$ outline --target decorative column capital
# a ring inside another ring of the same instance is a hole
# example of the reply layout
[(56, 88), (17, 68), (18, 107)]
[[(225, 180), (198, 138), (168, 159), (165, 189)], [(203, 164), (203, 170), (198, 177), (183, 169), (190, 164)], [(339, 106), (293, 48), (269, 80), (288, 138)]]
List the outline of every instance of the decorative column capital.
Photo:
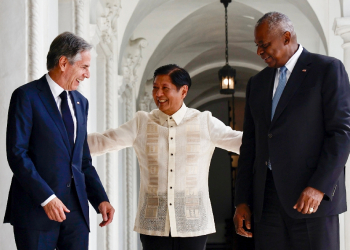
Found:
[(85, 3), (84, 0), (78, 0), (76, 1), (78, 5), (80, 5), (84, 6)]
[(148, 79), (145, 84), (144, 91), (143, 93), (140, 93), (139, 98), (139, 102), (138, 106), (139, 110), (149, 112), (158, 107), (154, 103), (152, 91), (153, 89), (153, 79), (151, 78), (152, 79)]
[(135, 39), (130, 39), (129, 41), (129, 45), (126, 50), (125, 54), (123, 58), (122, 69), (123, 75), (126, 82), (128, 84), (134, 87), (138, 79), (138, 69), (141, 64), (142, 58), (142, 53), (143, 49), (147, 47), (148, 43), (146, 39), (142, 38), (139, 38)]
[(117, 24), (116, 20), (118, 19), (120, 13), (121, 7), (120, 1), (115, 4), (107, 3), (107, 6), (106, 6), (104, 15), (101, 16), (98, 21), (98, 25), (102, 33), (103, 42), (107, 43), (105, 44), (109, 44), (113, 41), (112, 36), (115, 36), (117, 33)]
[(342, 17), (340, 18), (335, 18), (333, 26), (333, 30), (335, 34), (336, 35), (341, 36), (344, 41), (343, 48), (350, 46), (350, 17)]

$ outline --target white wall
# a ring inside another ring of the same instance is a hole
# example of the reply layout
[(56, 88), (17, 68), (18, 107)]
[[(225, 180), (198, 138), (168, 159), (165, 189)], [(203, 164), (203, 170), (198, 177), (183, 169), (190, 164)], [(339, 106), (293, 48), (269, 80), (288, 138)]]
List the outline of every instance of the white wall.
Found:
[[(26, 9), (23, 0), (15, 0), (11, 1), (0, 1), (0, 8), (2, 12), (0, 16), (0, 46), (1, 50), (0, 71), (1, 86), (0, 99), (0, 167), (1, 171), (0, 180), (0, 219), (2, 220), (5, 212), (7, 201), (8, 192), (12, 176), (12, 173), (8, 165), (6, 157), (6, 147), (5, 143), (6, 137), (7, 112), (11, 94), (15, 88), (25, 83), (27, 78), (27, 66), (26, 25)], [(0, 223), (0, 249), (12, 250), (16, 249), (13, 237), (12, 226)], [(13, 15), (13, 13), (17, 13), (17, 15)]]

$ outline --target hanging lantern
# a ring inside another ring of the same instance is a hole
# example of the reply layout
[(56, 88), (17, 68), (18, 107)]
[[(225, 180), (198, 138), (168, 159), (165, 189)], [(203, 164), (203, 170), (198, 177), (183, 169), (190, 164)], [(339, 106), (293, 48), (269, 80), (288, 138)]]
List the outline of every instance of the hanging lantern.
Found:
[(235, 83), (236, 70), (231, 67), (228, 63), (228, 33), (227, 12), (227, 7), (231, 0), (221, 0), (221, 3), (223, 3), (225, 8), (225, 38), (226, 43), (225, 52), (226, 64), (224, 67), (220, 69), (218, 73), (220, 85), (220, 93), (223, 94), (232, 94), (234, 93)]
[(220, 84), (220, 93), (223, 94), (232, 94), (234, 93), (235, 83), (236, 70), (231, 67), (231, 66), (227, 64), (222, 68), (218, 72)]

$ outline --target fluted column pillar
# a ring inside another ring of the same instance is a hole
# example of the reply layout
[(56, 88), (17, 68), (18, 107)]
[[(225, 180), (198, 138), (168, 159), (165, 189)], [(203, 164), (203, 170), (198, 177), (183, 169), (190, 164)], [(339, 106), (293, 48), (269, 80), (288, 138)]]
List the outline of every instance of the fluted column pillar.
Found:
[[(107, 57), (106, 64), (106, 86), (105, 91), (106, 101), (106, 129), (108, 129), (116, 127), (115, 124), (114, 114), (116, 109), (115, 100), (115, 96), (114, 63), (114, 59), (112, 55)], [(114, 152), (106, 154), (106, 190), (108, 194), (111, 203), (115, 206), (117, 205), (117, 178), (118, 174), (116, 161), (116, 157)], [(118, 218), (114, 218), (114, 223), (111, 223), (106, 229), (106, 250), (110, 250), (117, 249), (117, 230), (116, 230)]]
[(41, 54), (41, 48), (43, 47), (42, 40), (41, 18), (42, 8), (43, 1), (39, 0), (30, 0), (28, 3), (28, 15), (29, 19), (28, 20), (29, 24), (28, 35), (28, 81), (32, 81), (40, 78), (41, 68), (43, 61), (43, 57)]
[[(138, 38), (129, 40), (129, 45), (124, 53), (122, 62), (123, 78), (123, 82), (119, 90), (119, 92), (123, 98), (123, 102), (125, 107), (125, 121), (129, 121), (134, 117), (136, 109), (136, 92), (135, 88), (139, 75), (138, 69), (142, 60), (142, 50), (146, 48), (148, 44), (147, 40), (143, 38)], [(133, 228), (137, 206), (137, 202), (136, 198), (137, 194), (136, 160), (133, 149), (127, 147), (125, 156), (126, 164), (126, 197), (127, 208), (126, 213), (126, 250), (132, 250), (136, 249), (137, 241), (136, 235), (133, 231)]]
[(75, 0), (75, 31), (76, 35), (83, 37), (84, 37), (84, 21), (85, 23), (84, 10), (85, 0)]
[[(136, 213), (134, 211), (134, 199), (135, 189), (134, 191), (135, 183), (134, 184), (135, 175), (134, 156), (132, 148), (126, 148), (126, 154), (125, 158), (126, 162), (125, 166), (126, 180), (126, 229), (126, 250), (132, 250), (136, 249), (134, 238), (133, 230), (134, 218)], [(130, 121), (133, 117), (135, 112), (134, 109), (134, 104), (133, 89), (128, 85), (123, 93), (123, 100), (125, 107), (125, 121)]]
[[(74, 4), (75, 12), (74, 10), (75, 20), (75, 34), (85, 39), (86, 37), (85, 26), (85, 22), (87, 21), (85, 17), (85, 10), (87, 2), (87, 0), (75, 0)], [(88, 100), (90, 97), (90, 84), (89, 86), (90, 81), (86, 78), (80, 85), (78, 89)]]
[[(340, 18), (336, 18), (334, 24), (333, 29), (336, 35), (337, 35), (341, 36), (344, 42), (342, 46), (344, 50), (344, 58), (343, 62), (347, 72), (350, 77), (350, 17), (342, 17)], [(344, 238), (345, 244), (345, 248), (346, 250), (350, 250), (350, 213), (349, 211), (344, 214), (344, 221), (342, 226), (341, 224), (341, 228), (344, 228), (344, 232), (339, 232), (342, 234), (340, 238)], [(350, 175), (349, 171), (348, 171), (346, 171), (346, 186), (350, 188)], [(347, 195), (347, 200), (349, 203), (350, 199), (350, 190), (348, 190)], [(350, 166), (350, 159), (349, 159), (346, 165), (347, 169), (349, 170)]]

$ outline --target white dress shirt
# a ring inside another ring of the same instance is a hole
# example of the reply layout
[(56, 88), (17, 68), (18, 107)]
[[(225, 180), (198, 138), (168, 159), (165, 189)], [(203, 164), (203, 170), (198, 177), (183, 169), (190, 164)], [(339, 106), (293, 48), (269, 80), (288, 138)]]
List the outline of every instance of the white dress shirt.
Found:
[[(122, 149), (128, 147), (133, 147), (137, 155), (140, 168), (140, 191), (138, 207), (134, 230), (142, 234), (157, 236), (169, 236), (169, 231), (173, 237), (189, 237), (209, 234), (215, 232), (215, 227), (208, 189), (208, 177), (210, 163), (215, 147), (239, 153), (242, 137), (242, 132), (233, 130), (216, 118), (208, 111), (202, 112), (195, 109), (187, 108), (185, 104), (173, 115), (169, 116), (157, 109), (150, 112), (139, 111), (132, 120), (115, 129), (108, 130), (102, 134), (97, 133), (89, 134), (88, 141), (92, 155), (99, 155), (110, 151)], [(214, 166), (218, 167), (229, 167), (227, 166)]]
[[(61, 99), (59, 95), (65, 90), (55, 82), (52, 79), (49, 75), (50, 74), (46, 74), (46, 79), (48, 83), (53, 96), (57, 105), (58, 109), (62, 116), (61, 109)], [(76, 133), (77, 123), (75, 114), (71, 98), (67, 91), (67, 97), (69, 107), (72, 117), (74, 125), (74, 143), (76, 138)], [(56, 197), (55, 195), (51, 195), (49, 198), (44, 201), (41, 205), (43, 207)]]
[[(285, 65), (287, 69), (286, 76), (286, 81), (287, 79), (286, 85), (288, 82), (288, 80), (303, 50), (303, 48), (301, 44), (300, 43), (298, 49), (294, 54), (288, 61)], [(279, 67), (276, 72), (274, 84), (273, 92), (272, 99), (274, 95), (278, 86), (279, 81), (280, 69)]]

